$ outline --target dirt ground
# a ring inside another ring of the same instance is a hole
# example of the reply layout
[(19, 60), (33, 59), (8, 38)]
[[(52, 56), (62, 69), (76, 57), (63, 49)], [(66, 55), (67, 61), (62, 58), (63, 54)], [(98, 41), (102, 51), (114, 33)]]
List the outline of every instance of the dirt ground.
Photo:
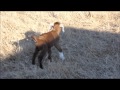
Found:
[[(105, 79), (120, 78), (120, 12), (115, 11), (109, 12), (103, 11), (94, 11), (96, 12), (91, 11), (87, 12), (88, 11), (82, 12), (84, 11), (58, 11), (60, 12), (54, 11), (12, 11), (1, 11), (0, 14), (0, 79), (11, 79), (15, 78), (26, 79), (102, 79), (100, 78)], [(60, 42), (63, 52), (65, 56), (65, 60), (61, 61), (58, 56), (58, 51), (53, 46), (52, 51), (52, 57), (53, 61), (51, 62), (50, 63), (48, 59), (44, 59), (43, 66), (44, 64), (44, 69), (40, 69), (39, 66), (38, 60), (36, 58), (36, 65), (32, 65), (32, 60), (31, 60), (35, 47), (34, 43), (28, 36), (32, 34), (36, 34), (38, 35), (49, 31), (49, 24), (58, 21), (62, 23), (65, 27), (65, 33), (61, 33), (61, 37)]]

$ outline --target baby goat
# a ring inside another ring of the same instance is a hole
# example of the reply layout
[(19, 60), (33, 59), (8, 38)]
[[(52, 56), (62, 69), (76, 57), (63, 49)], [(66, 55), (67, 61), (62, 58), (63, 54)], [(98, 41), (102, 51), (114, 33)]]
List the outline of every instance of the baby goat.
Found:
[(38, 54), (39, 65), (40, 63), (40, 68), (43, 69), (42, 61), (48, 51), (48, 59), (50, 59), (50, 63), (52, 61), (51, 56), (51, 47), (55, 46), (59, 52), (59, 56), (63, 61), (65, 59), (60, 45), (59, 44), (60, 35), (59, 37), (61, 30), (64, 32), (64, 26), (58, 22), (54, 22), (56, 23), (50, 25), (51, 29), (50, 27), (51, 31), (50, 32), (39, 35), (41, 36), (35, 37), (37, 36), (32, 36), (33, 40), (35, 41), (35, 45), (36, 45), (35, 51), (32, 58), (32, 62), (33, 66), (35, 63), (35, 59), (39, 51), (41, 51), (39, 55)]

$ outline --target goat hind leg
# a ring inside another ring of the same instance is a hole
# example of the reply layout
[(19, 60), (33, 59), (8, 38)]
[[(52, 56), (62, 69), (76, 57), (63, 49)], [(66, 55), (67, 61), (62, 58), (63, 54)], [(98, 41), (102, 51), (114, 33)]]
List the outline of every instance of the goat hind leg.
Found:
[(46, 50), (42, 50), (39, 56), (38, 55), (38, 59), (40, 66), (40, 68), (43, 69), (42, 61), (44, 57), (46, 54)]
[(43, 57), (41, 54), (38, 58), (39, 58), (39, 60), (40, 68), (43, 69), (42, 61)]
[(39, 51), (37, 47), (36, 46), (35, 51), (32, 58), (32, 63), (34, 66), (35, 62), (35, 59)]
[(51, 48), (49, 48), (48, 51), (48, 58), (50, 61), (51, 62), (52, 62), (51, 55)]

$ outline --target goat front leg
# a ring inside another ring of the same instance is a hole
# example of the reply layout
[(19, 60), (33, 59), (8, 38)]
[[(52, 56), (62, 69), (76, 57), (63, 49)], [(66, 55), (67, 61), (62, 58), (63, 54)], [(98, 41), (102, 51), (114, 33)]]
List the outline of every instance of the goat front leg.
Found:
[(62, 49), (59, 44), (60, 43), (55, 43), (55, 45), (54, 45), (59, 52), (59, 56), (63, 61), (65, 59), (64, 55), (62, 51)]
[(52, 62), (51, 55), (52, 51), (51, 53), (51, 48), (49, 48), (48, 51), (48, 58), (50, 61), (51, 62)]
[(32, 64), (35, 65), (35, 59), (39, 51), (37, 47), (36, 46), (35, 51), (32, 58)]

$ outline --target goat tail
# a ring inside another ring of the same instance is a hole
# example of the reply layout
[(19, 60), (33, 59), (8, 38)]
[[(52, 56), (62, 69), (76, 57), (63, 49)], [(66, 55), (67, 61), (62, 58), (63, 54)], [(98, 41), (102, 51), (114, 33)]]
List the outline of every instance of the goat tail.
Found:
[(36, 36), (31, 36), (31, 38), (35, 41), (33, 42), (37, 42), (37, 40)]

